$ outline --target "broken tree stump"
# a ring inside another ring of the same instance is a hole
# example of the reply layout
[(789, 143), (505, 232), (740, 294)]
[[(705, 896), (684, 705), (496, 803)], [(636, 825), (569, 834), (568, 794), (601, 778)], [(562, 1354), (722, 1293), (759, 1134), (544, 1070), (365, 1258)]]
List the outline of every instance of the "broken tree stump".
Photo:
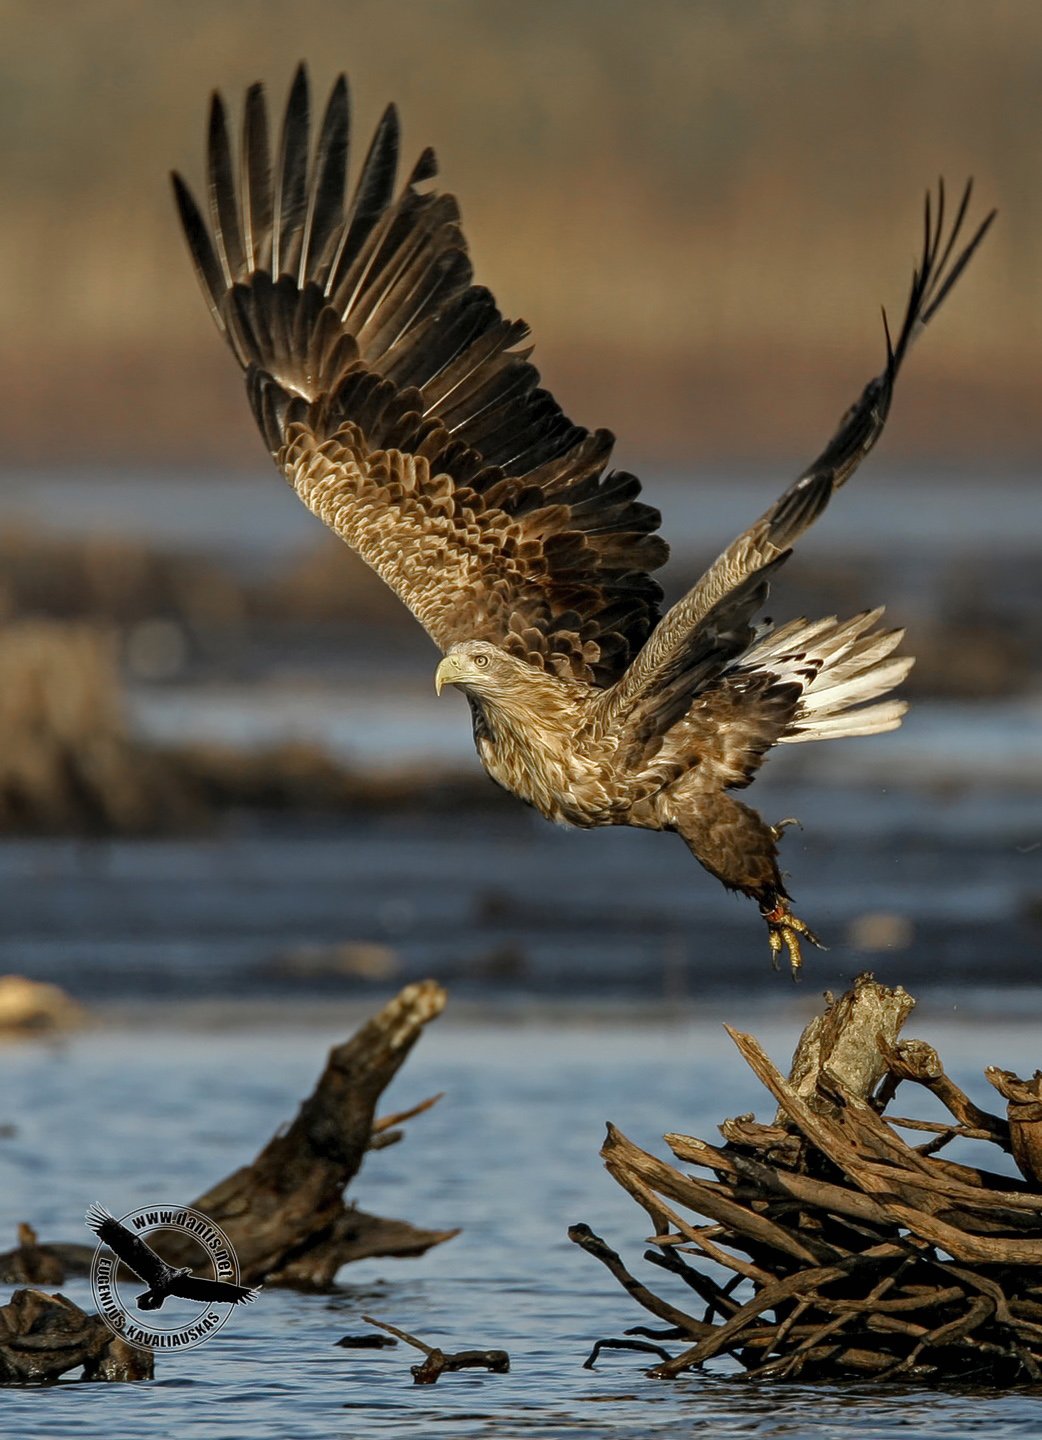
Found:
[[(727, 1028), (743, 1057), (778, 1103), (770, 1125), (746, 1116), (722, 1123), (723, 1146), (676, 1133), (665, 1137), (676, 1159), (709, 1175), (691, 1173), (650, 1155), (610, 1126), (602, 1152), (608, 1172), (647, 1211), (654, 1232), (644, 1259), (680, 1278), (703, 1305), (679, 1308), (630, 1274), (619, 1255), (586, 1226), (571, 1227), (570, 1238), (603, 1264), (662, 1328), (637, 1327), (626, 1333), (682, 1345), (649, 1373), (667, 1379), (728, 1355), (752, 1378), (973, 1380), (991, 1384), (1038, 1383), (1042, 1378), (1042, 1073), (1026, 1081), (991, 1066), (986, 1076), (1010, 1104), (1007, 1120), (981, 1109), (945, 1074), (936, 1050), (920, 1041), (899, 1042), (899, 1032), (915, 1001), (864, 976), (806, 1027), (786, 1079), (752, 1036)], [(1013, 1157), (1023, 1179), (943, 1158), (936, 1153), (956, 1138), (994, 1143)], [(950, 1122), (923, 1121), (885, 1113), (900, 1085), (913, 1082), (930, 1090), (950, 1112)], [(930, 1136), (914, 1145), (900, 1131)]]
[(153, 1377), (153, 1352), (133, 1347), (113, 1333), (99, 1316), (87, 1313), (62, 1294), (48, 1295), (34, 1289), (20, 1289), (0, 1311), (0, 1385), (47, 1384), (82, 1366), (82, 1379), (98, 1381), (130, 1381)]
[[(441, 986), (430, 980), (408, 985), (349, 1040), (331, 1050), (323, 1075), (289, 1127), (279, 1129), (252, 1163), (236, 1171), (192, 1202), (192, 1207), (212, 1218), (224, 1231), (238, 1256), (242, 1283), (286, 1286), (300, 1289), (329, 1290), (340, 1267), (350, 1261), (377, 1256), (413, 1257), (459, 1234), (458, 1229), (431, 1230), (370, 1215), (343, 1201), (343, 1192), (359, 1171), (366, 1153), (387, 1129), (374, 1116), (379, 1097), (405, 1060), (426, 1024), (441, 1014), (447, 995)], [(169, 1263), (178, 1263), (176, 1236), (162, 1252)]]

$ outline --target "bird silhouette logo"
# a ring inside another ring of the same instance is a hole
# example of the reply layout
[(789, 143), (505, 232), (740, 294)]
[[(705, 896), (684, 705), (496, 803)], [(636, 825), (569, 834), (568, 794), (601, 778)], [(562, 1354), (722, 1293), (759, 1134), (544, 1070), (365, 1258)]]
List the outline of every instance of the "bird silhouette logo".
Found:
[[(224, 1323), (233, 1307), (253, 1301), (259, 1289), (238, 1283), (238, 1263), (228, 1239), (209, 1217), (183, 1206), (146, 1207), (118, 1220), (99, 1204), (89, 1207), (84, 1221), (100, 1240), (90, 1275), (99, 1312), (108, 1325), (130, 1343), (143, 1348), (186, 1349), (204, 1340)], [(121, 1265), (147, 1287), (135, 1297), (137, 1311), (158, 1312), (170, 1299), (190, 1300), (207, 1309), (176, 1328), (163, 1329), (135, 1316), (119, 1298), (117, 1279)], [(200, 1265), (167, 1263), (144, 1236), (156, 1230), (179, 1232), (204, 1251), (215, 1278), (193, 1273)]]

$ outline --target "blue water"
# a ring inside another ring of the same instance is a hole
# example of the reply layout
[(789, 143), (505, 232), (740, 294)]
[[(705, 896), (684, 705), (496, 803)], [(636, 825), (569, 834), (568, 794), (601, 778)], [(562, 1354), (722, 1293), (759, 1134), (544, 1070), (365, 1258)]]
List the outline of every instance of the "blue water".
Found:
[[(268, 1291), (199, 1351), (160, 1358), (155, 1383), (0, 1393), (0, 1436), (103, 1439), (136, 1433), (221, 1440), (273, 1437), (596, 1436), (909, 1437), (1034, 1436), (1042, 1432), (1039, 1397), (941, 1394), (914, 1389), (746, 1387), (724, 1374), (651, 1382), (638, 1355), (606, 1352), (594, 1374), (580, 1368), (592, 1342), (645, 1318), (602, 1269), (566, 1241), (567, 1225), (586, 1220), (637, 1269), (648, 1221), (603, 1173), (597, 1154), (606, 1119), (660, 1154), (662, 1132), (684, 1129), (711, 1139), (722, 1117), (769, 1106), (721, 1031), (722, 1018), (755, 1031), (782, 1064), (824, 987), (838, 990), (865, 967), (923, 997), (909, 1031), (937, 1043), (951, 1071), (986, 1106), (985, 1063), (1035, 1070), (1042, 1005), (1042, 717), (1036, 693), (990, 705), (917, 705), (898, 734), (844, 744), (780, 748), (750, 798), (772, 818), (798, 814), (807, 829), (786, 832), (782, 856), (803, 913), (831, 946), (809, 957), (803, 987), (771, 973), (756, 911), (702, 874), (675, 836), (557, 831), (516, 806), (485, 814), (371, 814), (277, 822), (237, 816), (207, 837), (107, 842), (44, 840), (0, 842), (0, 970), (61, 982), (83, 1003), (96, 1027), (62, 1043), (0, 1048), (0, 1120), (18, 1128), (0, 1143), (0, 1250), (26, 1219), (47, 1239), (86, 1240), (82, 1212), (95, 1200), (113, 1209), (191, 1198), (257, 1150), (311, 1086), (327, 1050), (400, 982), (429, 972), (451, 985), (450, 1015), (426, 1035), (385, 1099), (388, 1110), (445, 1089), (445, 1101), (410, 1125), (406, 1143), (372, 1155), (352, 1193), (365, 1208), (464, 1233), (420, 1260), (353, 1266), (333, 1298)], [(274, 667), (257, 686), (227, 677), (133, 689), (131, 716), (147, 736), (256, 743), (309, 737), (366, 769), (412, 762), (476, 768), (463, 702), (432, 696), (433, 653), (419, 633), (384, 663), (329, 655)], [(320, 529), (272, 472), (223, 482), (206, 477), (7, 476), (2, 518), (211, 549), (230, 565), (273, 565), (314, 543)], [(885, 467), (843, 496), (800, 549), (836, 561), (836, 546), (887, 563), (881, 594), (902, 618), (961, 555), (994, 554), (995, 599), (1009, 582), (1001, 558), (1033, 546), (1042, 532), (1042, 486), (1012, 476), (993, 483), (887, 474)], [(681, 557), (721, 546), (779, 492), (777, 476), (658, 481), (649, 488)], [(409, 1353), (337, 1350), (339, 1335), (364, 1329), (367, 1311), (448, 1348), (497, 1347), (511, 1352), (510, 1375), (448, 1374), (433, 1390), (411, 1386)], [(343, 946), (380, 947), (381, 981), (337, 969)], [(882, 922), (882, 948), (865, 948), (866, 922)], [(66, 1293), (89, 1305), (87, 1282), (69, 1281)]]
[[(606, 1352), (593, 1373), (580, 1368), (594, 1338), (620, 1333), (647, 1318), (598, 1265), (566, 1240), (567, 1225), (585, 1220), (655, 1289), (684, 1305), (667, 1276), (640, 1263), (648, 1219), (603, 1172), (597, 1154), (606, 1118), (647, 1148), (665, 1154), (659, 1135), (673, 1129), (712, 1138), (723, 1116), (772, 1108), (715, 1020), (689, 1005), (670, 1024), (458, 1024), (448, 1015), (429, 1029), (384, 1099), (388, 1110), (445, 1090), (436, 1109), (410, 1123), (404, 1143), (370, 1156), (351, 1193), (364, 1208), (463, 1233), (417, 1261), (365, 1262), (341, 1271), (342, 1290), (330, 1298), (267, 1290), (208, 1343), (186, 1355), (158, 1357), (156, 1381), (128, 1386), (64, 1384), (56, 1390), (1, 1393), (2, 1434), (48, 1439), (146, 1434), (218, 1440), (399, 1435), (469, 1437), (627, 1436), (892, 1437), (1031, 1436), (1042, 1427), (1039, 1395), (946, 1395), (914, 1388), (750, 1387), (720, 1374), (663, 1382), (646, 1379), (641, 1355)], [(327, 1048), (354, 1027), (356, 1012), (328, 1010), (322, 1026), (240, 1031), (103, 1030), (58, 1046), (22, 1045), (0, 1050), (0, 1119), (17, 1122), (17, 1135), (0, 1143), (3, 1183), (0, 1233), (28, 1218), (46, 1239), (83, 1240), (82, 1213), (96, 1199), (115, 1209), (192, 1196), (256, 1151), (314, 1082)], [(1038, 1024), (1022, 1020), (991, 1031), (958, 1024), (928, 1005), (905, 1028), (936, 1043), (953, 1074), (986, 1106), (992, 1097), (979, 1072), (993, 1058), (1024, 1073), (1038, 1062)], [(503, 1347), (512, 1357), (509, 1375), (446, 1374), (434, 1389), (412, 1387), (406, 1349), (355, 1353), (334, 1347), (340, 1335), (368, 1330), (361, 1314), (371, 1313), (446, 1348)], [(755, 1027), (774, 1059), (786, 1064), (801, 1022), (796, 1015)], [(62, 1287), (78, 1304), (91, 1304), (85, 1280)]]
[[(59, 533), (118, 535), (161, 542), (173, 548), (196, 547), (231, 555), (260, 557), (307, 546), (320, 533), (319, 524), (272, 469), (260, 462), (248, 473), (217, 475), (177, 470), (151, 472), (70, 470), (5, 473), (1, 508), (8, 523), (43, 524)], [(1011, 546), (1021, 550), (1036, 546), (1042, 531), (1042, 488), (1034, 474), (1001, 471), (983, 478), (974, 472), (896, 470), (884, 456), (874, 456), (871, 469), (841, 493), (824, 518), (800, 541), (800, 550), (823, 553), (852, 548), (877, 554), (896, 552), (912, 563), (961, 549), (978, 554)], [(800, 470), (799, 463), (747, 472), (708, 471), (687, 475), (651, 471), (626, 458), (642, 475), (647, 499), (663, 512), (662, 533), (681, 556), (696, 548), (721, 548), (768, 507)]]

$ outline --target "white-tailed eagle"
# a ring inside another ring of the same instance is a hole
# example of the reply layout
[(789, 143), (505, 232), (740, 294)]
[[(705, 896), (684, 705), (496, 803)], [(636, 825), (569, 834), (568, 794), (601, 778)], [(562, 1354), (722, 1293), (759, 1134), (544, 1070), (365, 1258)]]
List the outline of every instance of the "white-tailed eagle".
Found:
[(428, 187), (437, 167), (428, 148), (396, 191), (400, 125), (393, 105), (383, 114), (353, 185), (348, 191), (349, 109), (346, 79), (337, 79), (312, 145), (308, 82), (298, 69), (273, 152), (263, 88), (249, 88), (237, 152), (219, 95), (210, 109), (206, 205), (201, 210), (178, 175), (173, 179), (181, 221), (211, 315), (244, 370), (249, 401), (275, 462), (304, 502), (392, 587), (444, 652), (435, 683), (462, 688), (471, 706), (477, 752), (491, 777), (551, 819), (583, 827), (621, 824), (680, 833), (699, 862), (727, 886), (755, 899), (766, 922), (774, 960), (785, 946), (795, 974), (808, 927), (793, 914), (776, 860), (779, 831), (729, 793), (747, 786), (772, 745), (878, 733), (898, 726), (906, 704), (882, 698), (905, 677), (913, 660), (895, 655), (903, 632), (879, 628), (881, 609), (853, 617), (756, 625), (770, 582), (797, 540), (873, 447), (885, 424), (897, 375), (910, 346), (947, 296), (993, 219), (989, 214), (960, 249), (970, 185), (946, 227), (943, 184), (926, 203), (922, 252), (896, 341), (886, 329), (886, 358), (819, 457), (663, 617), (654, 573), (668, 557), (656, 510), (641, 502), (637, 478), (609, 468), (614, 436), (573, 424), (544, 387), (523, 346), (527, 327), (502, 317), (489, 290), (474, 284), (456, 200)]

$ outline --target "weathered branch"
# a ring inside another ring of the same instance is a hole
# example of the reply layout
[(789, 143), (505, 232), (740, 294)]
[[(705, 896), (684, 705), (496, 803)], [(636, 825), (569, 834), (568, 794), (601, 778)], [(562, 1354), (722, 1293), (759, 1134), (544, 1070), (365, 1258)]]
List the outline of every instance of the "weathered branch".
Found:
[(260, 1282), (316, 1289), (328, 1288), (342, 1263), (375, 1255), (416, 1255), (459, 1232), (418, 1230), (403, 1222), (378, 1220), (343, 1204), (343, 1192), (359, 1171), (373, 1135), (375, 1108), (380, 1096), (407, 1057), (426, 1024), (440, 1014), (447, 996), (433, 980), (407, 986), (347, 1042), (332, 1049), (318, 1084), (287, 1129), (279, 1129), (252, 1163), (238, 1170), (191, 1203), (221, 1225), (235, 1249), (244, 1283)]

